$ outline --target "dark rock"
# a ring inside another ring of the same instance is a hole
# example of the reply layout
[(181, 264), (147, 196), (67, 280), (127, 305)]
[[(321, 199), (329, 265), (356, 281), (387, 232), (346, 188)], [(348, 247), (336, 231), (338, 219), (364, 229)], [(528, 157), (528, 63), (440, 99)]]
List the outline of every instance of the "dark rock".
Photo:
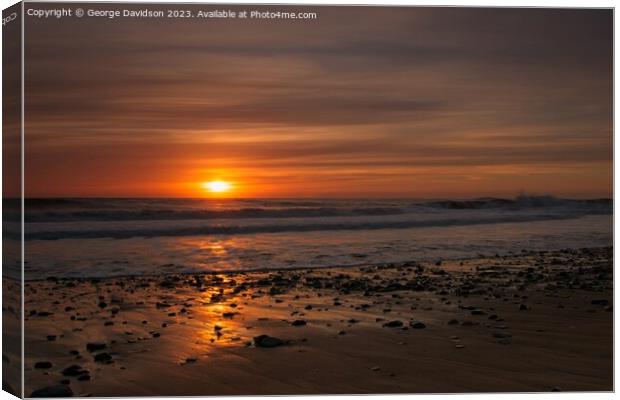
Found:
[(49, 316), (54, 314), (51, 312), (41, 311), (37, 313), (37, 316), (44, 317)]
[(47, 361), (43, 361), (35, 363), (34, 368), (37, 369), (48, 369), (52, 367), (52, 363)]
[(86, 347), (89, 352), (93, 352), (105, 349), (106, 348), (106, 344), (105, 343), (95, 342), (91, 342), (93, 343), (88, 343)]
[(112, 361), (112, 356), (108, 353), (100, 353), (96, 355), (95, 354), (94, 361), (97, 362), (108, 363)]
[(30, 397), (42, 397), (46, 398), (55, 397), (72, 397), (73, 393), (70, 387), (66, 385), (55, 385), (36, 390), (31, 393)]
[(63, 376), (78, 376), (80, 375), (89, 373), (89, 371), (82, 368), (81, 366), (77, 365), (71, 365), (63, 370), (62, 373)]
[(271, 348), (280, 346), (285, 344), (286, 343), (282, 340), (278, 338), (273, 337), (266, 335), (262, 335), (254, 337), (254, 342), (257, 347)]
[(401, 327), (403, 326), (403, 322), (398, 320), (394, 320), (383, 324), (383, 327), (396, 328)]
[(410, 325), (413, 329), (422, 329), (426, 328), (426, 325), (423, 323), (418, 321), (416, 322), (411, 322)]
[(291, 323), (292, 326), (305, 326), (307, 324), (306, 321), (302, 320), (296, 320)]

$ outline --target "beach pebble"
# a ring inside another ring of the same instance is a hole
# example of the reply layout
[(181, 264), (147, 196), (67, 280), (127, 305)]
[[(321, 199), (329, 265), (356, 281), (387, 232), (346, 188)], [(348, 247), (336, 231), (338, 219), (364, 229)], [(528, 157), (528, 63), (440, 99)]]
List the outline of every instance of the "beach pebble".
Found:
[(280, 346), (284, 344), (284, 341), (278, 338), (273, 337), (266, 335), (262, 335), (254, 337), (254, 342), (257, 347), (270, 348), (276, 347)]
[(34, 368), (37, 369), (48, 369), (52, 367), (52, 363), (47, 361), (43, 361), (35, 363)]
[(422, 329), (426, 328), (426, 325), (423, 323), (418, 321), (416, 322), (411, 322), (410, 325), (413, 329)]
[(42, 397), (46, 398), (55, 397), (72, 397), (73, 393), (70, 387), (66, 385), (55, 385), (36, 390), (31, 393), (30, 397)]
[(35, 314), (38, 316), (43, 317), (49, 316), (54, 314), (51, 312), (41, 311)]
[(97, 342), (90, 342), (92, 343), (87, 343), (86, 348), (89, 352), (93, 352), (105, 349), (106, 348), (106, 344), (105, 343)]
[(112, 356), (108, 353), (100, 353), (96, 355), (95, 354), (94, 360), (95, 362), (108, 363), (112, 361)]
[(89, 371), (82, 368), (81, 366), (77, 365), (71, 365), (63, 370), (62, 373), (63, 376), (78, 376), (80, 375), (89, 373)]
[(382, 326), (385, 327), (394, 328), (401, 327), (403, 326), (403, 322), (398, 320), (394, 320), (383, 324)]

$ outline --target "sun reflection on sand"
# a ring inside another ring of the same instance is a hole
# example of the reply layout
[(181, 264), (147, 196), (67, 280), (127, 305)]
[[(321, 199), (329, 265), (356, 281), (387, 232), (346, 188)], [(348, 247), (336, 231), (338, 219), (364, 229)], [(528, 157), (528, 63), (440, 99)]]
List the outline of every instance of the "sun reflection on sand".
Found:
[(225, 346), (239, 346), (245, 340), (249, 340), (240, 333), (248, 330), (244, 325), (243, 317), (240, 311), (244, 308), (238, 305), (245, 300), (240, 296), (234, 295), (231, 290), (223, 289), (230, 284), (232, 280), (222, 275), (216, 275), (214, 278), (221, 281), (221, 287), (210, 287), (206, 291), (202, 292), (201, 299), (204, 306), (194, 311), (194, 316), (200, 326), (196, 333), (197, 340), (202, 344)]

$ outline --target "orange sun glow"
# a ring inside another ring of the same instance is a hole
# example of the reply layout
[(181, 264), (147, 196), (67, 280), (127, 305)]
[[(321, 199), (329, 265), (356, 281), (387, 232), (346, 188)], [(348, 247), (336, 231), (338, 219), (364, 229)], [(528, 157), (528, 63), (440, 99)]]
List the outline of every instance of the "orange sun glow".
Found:
[(232, 187), (230, 183), (225, 181), (215, 180), (217, 181), (212, 181), (204, 182), (202, 185), (203, 188), (208, 191), (214, 193), (223, 193), (231, 190)]

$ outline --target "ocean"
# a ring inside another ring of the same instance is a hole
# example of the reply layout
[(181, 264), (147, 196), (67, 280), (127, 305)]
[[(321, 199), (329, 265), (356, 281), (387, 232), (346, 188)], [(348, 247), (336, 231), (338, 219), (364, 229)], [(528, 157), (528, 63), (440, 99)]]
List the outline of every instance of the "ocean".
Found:
[[(515, 199), (434, 200), (216, 199), (27, 199), (25, 217), (25, 279), (32, 280), (50, 277), (98, 277), (174, 273), (341, 266), (410, 261), (426, 261), (519, 253), (525, 250), (548, 250), (568, 248), (612, 246), (613, 205), (611, 200), (570, 200), (551, 197), (521, 196)], [(18, 217), (5, 210), (5, 238), (17, 246), (20, 239)], [(18, 272), (20, 263), (14, 262), (11, 269)]]

